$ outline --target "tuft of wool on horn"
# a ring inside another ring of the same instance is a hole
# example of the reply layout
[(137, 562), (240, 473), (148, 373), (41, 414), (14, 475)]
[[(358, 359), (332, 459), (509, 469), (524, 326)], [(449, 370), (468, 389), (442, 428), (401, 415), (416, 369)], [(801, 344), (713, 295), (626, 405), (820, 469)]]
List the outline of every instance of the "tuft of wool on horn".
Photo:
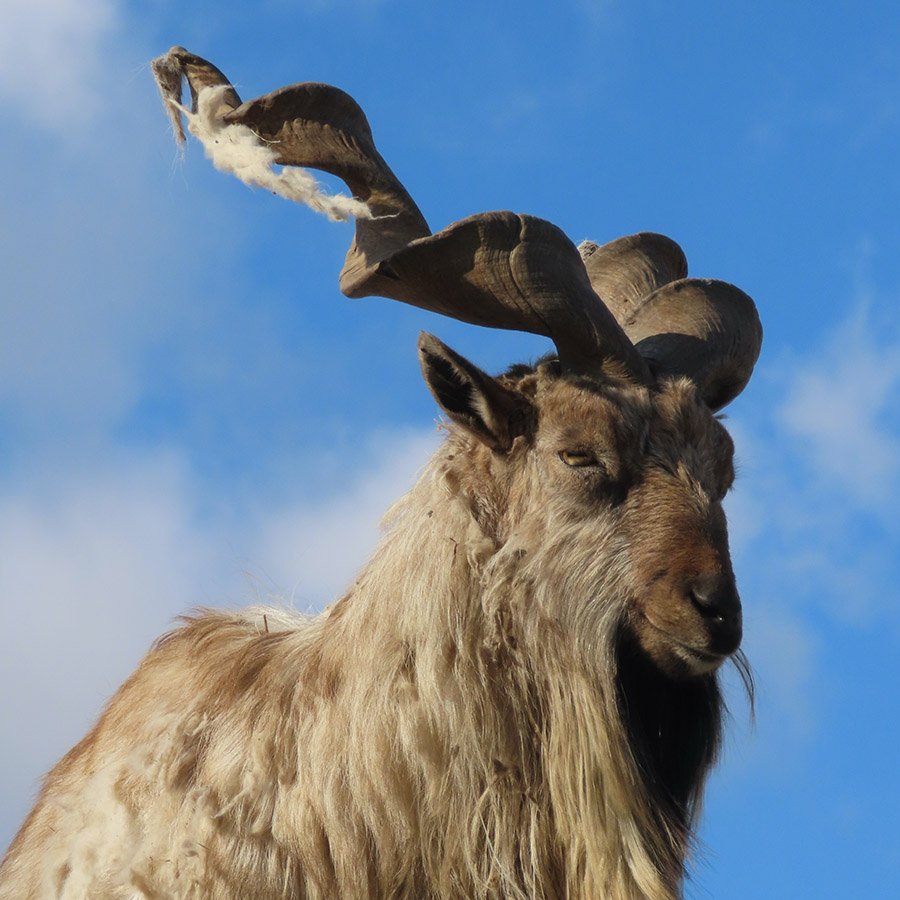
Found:
[(169, 96), (167, 102), (183, 113), (187, 121), (188, 129), (203, 145), (207, 155), (217, 169), (235, 176), (247, 185), (261, 187), (287, 199), (304, 204), (334, 221), (345, 221), (351, 218), (372, 219), (373, 215), (366, 204), (354, 198), (339, 194), (332, 195), (325, 192), (314, 176), (303, 168), (292, 166), (276, 168), (276, 151), (246, 125), (226, 122), (223, 117), (232, 110), (223, 100), (223, 96), (230, 88), (226, 85), (217, 85), (203, 88), (198, 92), (195, 113)]

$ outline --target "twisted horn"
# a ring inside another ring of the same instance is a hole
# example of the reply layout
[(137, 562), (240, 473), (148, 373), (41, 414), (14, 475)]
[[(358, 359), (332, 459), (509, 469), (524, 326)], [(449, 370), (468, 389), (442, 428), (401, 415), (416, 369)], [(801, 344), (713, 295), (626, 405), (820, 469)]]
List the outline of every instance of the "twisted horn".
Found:
[(648, 232), (642, 232), (612, 241), (601, 246), (589, 241), (581, 242), (579, 249), (593, 288), (620, 323), (627, 321), (635, 309), (646, 296), (665, 284), (687, 276), (687, 261), (679, 245), (664, 235)]
[(340, 176), (366, 209), (368, 217), (357, 217), (355, 236), (340, 276), (341, 290), (349, 297), (384, 296), (475, 324), (531, 332), (552, 338), (565, 370), (586, 374), (598, 374), (651, 384), (648, 368), (616, 320), (594, 293), (577, 249), (558, 228), (538, 218), (506, 212), (485, 213), (462, 220), (433, 235), (413, 200), (377, 151), (364, 113), (345, 92), (323, 84), (298, 84), (242, 104), (220, 70), (181, 48), (174, 48), (153, 65), (165, 99), (174, 103), (175, 73), (181, 71), (191, 85), (194, 110), (203, 105), (202, 88), (215, 88), (221, 126), (245, 127), (272, 151), (274, 162), (286, 166), (310, 166)]
[(655, 377), (686, 376), (696, 383), (706, 404), (713, 410), (719, 410), (738, 395), (749, 379), (761, 348), (762, 330), (754, 302), (744, 292), (726, 282), (687, 278), (687, 262), (679, 245), (662, 235), (642, 232), (601, 246), (585, 241), (580, 248), (594, 290), (605, 302)]
[(682, 279), (663, 286), (648, 296), (622, 325), (655, 376), (686, 376), (696, 383), (706, 404), (715, 411), (728, 404), (743, 390), (751, 375), (761, 349), (762, 327), (753, 300), (737, 287), (722, 281), (706, 279)]

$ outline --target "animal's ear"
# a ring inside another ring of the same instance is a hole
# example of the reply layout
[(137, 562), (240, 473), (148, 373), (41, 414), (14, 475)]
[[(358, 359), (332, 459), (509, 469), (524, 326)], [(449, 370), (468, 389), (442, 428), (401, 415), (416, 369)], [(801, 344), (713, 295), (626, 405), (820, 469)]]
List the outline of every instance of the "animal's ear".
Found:
[(462, 426), (493, 450), (501, 452), (508, 451), (521, 426), (526, 401), (430, 334), (421, 333), (418, 342), (419, 357), (426, 383), (443, 411), (455, 422)]

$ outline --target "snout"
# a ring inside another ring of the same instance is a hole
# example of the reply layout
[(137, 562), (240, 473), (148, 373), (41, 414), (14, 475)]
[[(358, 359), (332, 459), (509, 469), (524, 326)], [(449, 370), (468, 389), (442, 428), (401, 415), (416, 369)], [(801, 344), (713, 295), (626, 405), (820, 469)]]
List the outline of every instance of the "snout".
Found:
[(713, 653), (725, 656), (735, 652), (740, 644), (742, 636), (742, 609), (734, 578), (730, 573), (716, 572), (701, 575), (695, 578), (688, 587), (688, 598), (702, 618), (706, 626), (708, 638), (708, 650)]
[(660, 577), (638, 606), (640, 614), (635, 620), (638, 637), (644, 648), (663, 670), (677, 677), (685, 675), (700, 675), (714, 671), (739, 647), (742, 636), (742, 616), (741, 605), (734, 578), (730, 571), (717, 568), (687, 577)]

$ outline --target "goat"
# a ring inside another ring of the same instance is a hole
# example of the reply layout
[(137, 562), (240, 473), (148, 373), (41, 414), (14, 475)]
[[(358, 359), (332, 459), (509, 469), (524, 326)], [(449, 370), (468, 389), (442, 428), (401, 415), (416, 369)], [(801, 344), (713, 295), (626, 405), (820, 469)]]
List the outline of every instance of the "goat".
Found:
[[(684, 254), (672, 240), (649, 232), (578, 248), (553, 224), (504, 211), (474, 215), (433, 235), (414, 202), (376, 150), (366, 118), (353, 99), (332, 86), (300, 83), (244, 104), (218, 68), (175, 47), (154, 66), (165, 97), (176, 104), (183, 76), (192, 92), (191, 130), (237, 147), (239, 158), (216, 163), (251, 176), (337, 216), (354, 215), (357, 230), (339, 281), (347, 296), (381, 295), (481, 325), (550, 336), (558, 354), (493, 378), (429, 334), (418, 340), (423, 377), (449, 422), (447, 438), (409, 493), (390, 510), (382, 542), (349, 591), (317, 617), (260, 609), (197, 612), (157, 642), (107, 706), (93, 730), (55, 766), (0, 868), (0, 897), (405, 898), (675, 898), (680, 896), (704, 782), (719, 749), (723, 706), (717, 672), (728, 657), (739, 661), (742, 621), (721, 503), (733, 480), (733, 443), (715, 413), (743, 389), (757, 360), (762, 334), (753, 300), (723, 281), (688, 279)], [(283, 181), (300, 165), (342, 176), (354, 198), (325, 198), (304, 171), (299, 181)]]

